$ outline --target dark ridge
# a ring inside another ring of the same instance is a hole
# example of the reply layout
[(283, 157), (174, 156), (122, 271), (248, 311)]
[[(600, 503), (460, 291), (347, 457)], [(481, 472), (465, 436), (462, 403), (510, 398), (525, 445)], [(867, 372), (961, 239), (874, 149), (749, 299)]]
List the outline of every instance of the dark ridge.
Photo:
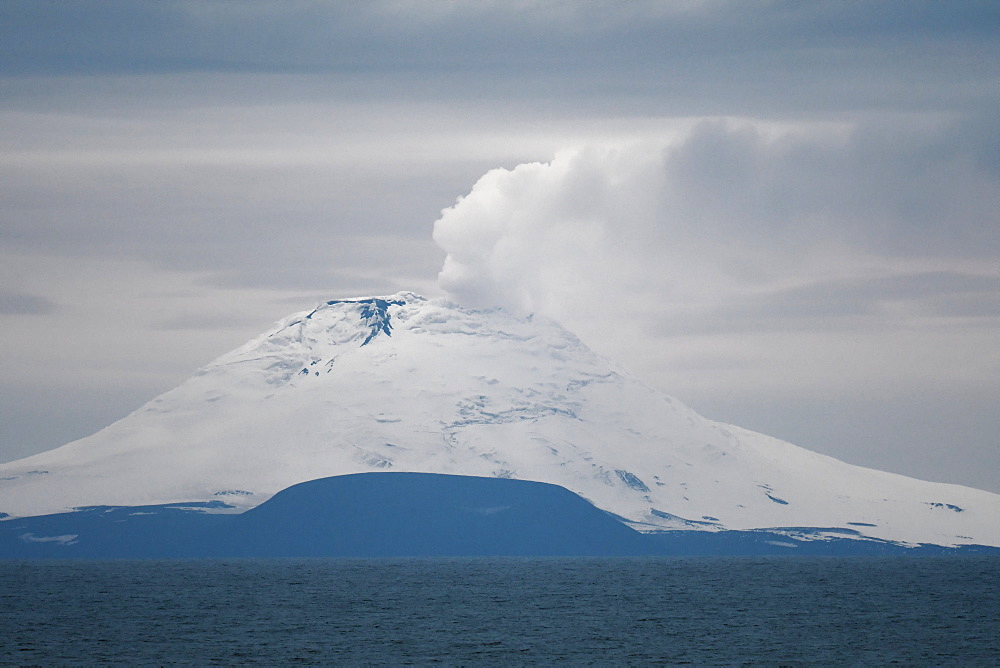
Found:
[(635, 489), (642, 492), (648, 492), (650, 491), (643, 481), (634, 474), (628, 471), (622, 470), (614, 470), (622, 482), (631, 488)]
[(964, 509), (956, 505), (952, 504), (937, 502), (928, 502), (925, 504), (935, 508), (945, 508), (954, 512), (960, 513), (964, 511)]
[[(394, 305), (403, 306), (406, 302), (402, 300), (389, 300), (381, 298), (364, 298), (366, 299), (336, 300), (327, 301), (325, 305), (346, 304), (360, 304), (360, 317), (371, 328), (371, 332), (361, 345), (366, 345), (381, 332), (391, 337), (391, 318), (388, 312), (389, 306)], [(311, 318), (315, 310), (306, 317)]]

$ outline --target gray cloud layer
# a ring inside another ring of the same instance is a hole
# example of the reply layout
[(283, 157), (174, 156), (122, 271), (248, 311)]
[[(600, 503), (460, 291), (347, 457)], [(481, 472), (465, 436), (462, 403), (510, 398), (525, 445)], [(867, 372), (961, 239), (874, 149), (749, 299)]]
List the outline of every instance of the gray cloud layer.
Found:
[(219, 3), (119, 0), (97, 3), (81, 0), (52, 3), (14, 2), (2, 6), (0, 61), (9, 74), (159, 74), (183, 72), (254, 72), (359, 75), (358, 88), (371, 95), (369, 82), (406, 81), (410, 94), (464, 100), (471, 94), (494, 97), (542, 95), (548, 99), (594, 97), (590, 105), (631, 105), (648, 114), (654, 104), (660, 113), (718, 113), (720, 103), (729, 115), (762, 108), (781, 113), (791, 108), (822, 111), (865, 107), (951, 107), (996, 94), (980, 86), (998, 74), (994, 48), (1000, 13), (993, 2), (946, 3), (889, 1), (876, 3), (727, 2), (526, 3), (272, 2)]
[(19, 293), (0, 292), (0, 314), (12, 314), (23, 315), (28, 314), (43, 315), (51, 312), (56, 306), (46, 298), (35, 295)]

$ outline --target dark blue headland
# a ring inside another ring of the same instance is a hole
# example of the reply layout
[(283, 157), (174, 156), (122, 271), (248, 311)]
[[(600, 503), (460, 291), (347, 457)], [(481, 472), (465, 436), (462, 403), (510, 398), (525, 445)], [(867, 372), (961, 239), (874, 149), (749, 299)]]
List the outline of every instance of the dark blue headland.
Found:
[(316, 480), (291, 487), (222, 527), (207, 549), (215, 556), (232, 556), (254, 552), (263, 556), (530, 556), (581, 555), (605, 556), (635, 554), (644, 550), (643, 537), (578, 496), (556, 485), (517, 480), (417, 473), (368, 473)]
[(116, 558), (261, 557), (663, 556), (690, 556), (999, 554), (999, 548), (972, 546), (957, 549), (932, 546), (908, 548), (889, 542), (865, 539), (854, 530), (798, 527), (769, 531), (678, 531), (642, 535), (566, 489), (550, 484), (508, 479), (393, 472), (329, 477), (292, 486), (258, 507), (241, 514), (209, 513), (227, 507), (220, 502), (134, 507), (95, 507), (62, 514), (0, 521), (0, 558)]

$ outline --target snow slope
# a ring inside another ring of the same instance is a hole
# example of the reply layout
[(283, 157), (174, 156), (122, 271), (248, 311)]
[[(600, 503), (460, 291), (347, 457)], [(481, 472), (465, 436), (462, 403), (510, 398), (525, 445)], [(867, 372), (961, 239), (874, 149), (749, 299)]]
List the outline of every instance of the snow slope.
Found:
[(214, 361), (189, 380), (91, 437), (0, 467), (0, 512), (15, 516), (41, 515), (91, 505), (134, 505), (221, 500), (240, 510), (255, 506), (293, 484), (322, 477), (370, 471), (408, 471), (519, 478), (557, 484), (575, 492), (641, 530), (675, 529), (710, 530), (785, 527), (790, 535), (801, 535), (803, 527), (856, 531), (865, 536), (910, 543), (1000, 545), (1000, 495), (955, 485), (932, 483), (850, 465), (770, 437), (706, 419), (601, 358), (556, 323), (538, 318), (517, 318), (501, 310), (477, 311), (401, 292), (390, 297), (332, 301), (279, 322), (270, 331)]

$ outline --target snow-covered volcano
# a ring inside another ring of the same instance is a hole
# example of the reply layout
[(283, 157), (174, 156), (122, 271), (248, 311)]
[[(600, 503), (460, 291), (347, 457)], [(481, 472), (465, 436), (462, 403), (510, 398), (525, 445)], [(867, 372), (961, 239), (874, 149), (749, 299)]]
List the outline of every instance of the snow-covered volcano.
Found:
[(295, 483), (327, 476), (373, 471), (406, 471), (518, 478), (562, 485), (641, 530), (675, 529), (712, 530), (787, 527), (791, 533), (807, 526), (909, 543), (1000, 545), (1000, 495), (955, 485), (932, 483), (851, 465), (767, 436), (708, 420), (601, 358), (556, 323), (537, 317), (519, 318), (501, 310), (476, 311), (406, 292), (387, 297), (332, 301), (282, 320), (266, 333), (205, 367), (189, 380), (94, 435), (45, 453), (0, 466), (0, 512), (15, 516), (39, 515), (92, 505), (134, 505), (217, 500), (242, 510), (257, 505)]

